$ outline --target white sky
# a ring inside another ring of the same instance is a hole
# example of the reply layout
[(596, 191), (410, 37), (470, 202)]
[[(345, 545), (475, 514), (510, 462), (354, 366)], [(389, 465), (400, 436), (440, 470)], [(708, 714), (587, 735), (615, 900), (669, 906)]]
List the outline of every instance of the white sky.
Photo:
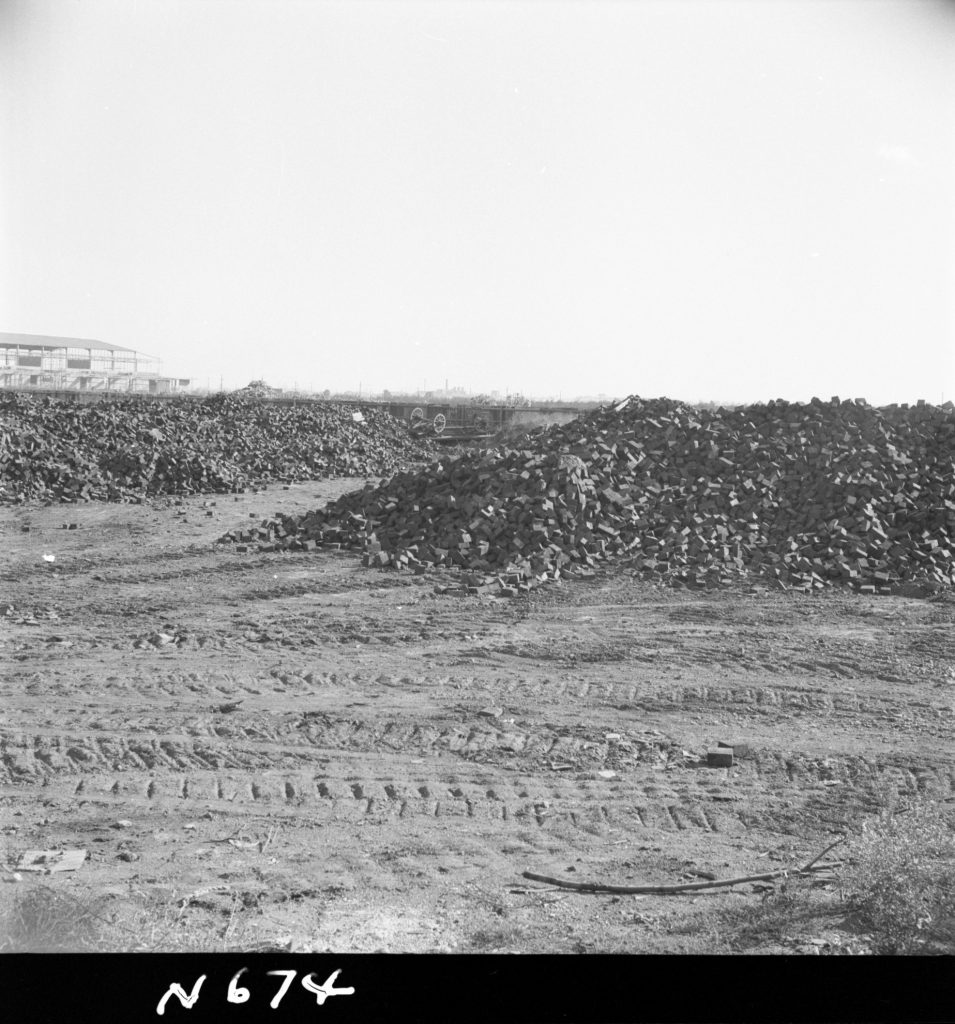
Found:
[(274, 385), (371, 391), (461, 386), (542, 396), (633, 393), (730, 402), (837, 395), (881, 402), (955, 399), (955, 6), (937, 0), (747, 0), (428, 2), (291, 2), (287, 0), (0, 0), (0, 330), (91, 337), (158, 355), (168, 374), (237, 387), (259, 377)]

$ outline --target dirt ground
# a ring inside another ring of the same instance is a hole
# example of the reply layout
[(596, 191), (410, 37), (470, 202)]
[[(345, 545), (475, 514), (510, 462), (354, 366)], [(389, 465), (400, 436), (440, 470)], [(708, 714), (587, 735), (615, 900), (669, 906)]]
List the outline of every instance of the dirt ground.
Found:
[[(786, 593), (755, 586), (716, 591), (673, 590), (618, 573), (549, 587), (517, 599), (439, 593), (452, 574), (409, 575), (361, 567), (355, 552), (245, 554), (212, 545), (225, 531), (276, 513), (310, 510), (358, 485), (345, 479), (250, 494), (123, 505), (0, 508), (5, 555), (0, 571), (0, 832), (8, 879), (24, 851), (83, 848), (88, 857), (75, 873), (30, 874), (0, 887), (1, 911), (34, 885), (91, 900), (115, 949), (262, 948), (347, 952), (720, 952), (719, 914), (761, 901), (761, 884), (674, 897), (577, 894), (523, 879), (523, 870), (585, 881), (664, 884), (761, 873), (811, 857), (841, 832), (900, 794), (954, 795), (955, 605), (949, 600)], [(841, 940), (839, 917), (777, 943), (772, 951), (810, 952)], [(705, 752), (720, 742), (748, 745), (731, 769), (705, 767)]]

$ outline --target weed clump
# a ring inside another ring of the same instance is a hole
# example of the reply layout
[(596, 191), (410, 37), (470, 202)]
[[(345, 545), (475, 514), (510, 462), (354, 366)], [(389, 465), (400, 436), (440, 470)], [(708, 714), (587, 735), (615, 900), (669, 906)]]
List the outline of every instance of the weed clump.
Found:
[(33, 953), (56, 952), (91, 952), (103, 949), (102, 927), (104, 923), (101, 901), (60, 891), (44, 885), (38, 885), (18, 892), (10, 908), (0, 920), (0, 952), (22, 952)]
[(858, 835), (848, 841), (847, 865), (840, 874), (843, 892), (860, 925), (869, 931), (872, 952), (887, 954), (955, 953), (955, 835), (951, 824), (938, 806), (924, 802), (896, 815), (888, 815), (875, 822), (864, 825)]

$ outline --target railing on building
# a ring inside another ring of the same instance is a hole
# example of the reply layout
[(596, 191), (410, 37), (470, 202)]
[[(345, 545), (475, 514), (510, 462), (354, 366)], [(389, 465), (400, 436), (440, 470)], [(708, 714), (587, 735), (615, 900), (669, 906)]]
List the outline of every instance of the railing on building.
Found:
[(41, 338), (4, 335), (5, 344), (0, 344), (0, 388), (31, 391), (93, 392), (127, 394), (176, 394), (181, 387), (187, 387), (190, 381), (160, 375), (160, 359), (131, 349), (114, 346), (40, 344)]
[(0, 347), (0, 388), (23, 390), (149, 394), (172, 394), (190, 383), (181, 379), (161, 376), (159, 360), (135, 351), (73, 347), (52, 348), (47, 346), (12, 345)]

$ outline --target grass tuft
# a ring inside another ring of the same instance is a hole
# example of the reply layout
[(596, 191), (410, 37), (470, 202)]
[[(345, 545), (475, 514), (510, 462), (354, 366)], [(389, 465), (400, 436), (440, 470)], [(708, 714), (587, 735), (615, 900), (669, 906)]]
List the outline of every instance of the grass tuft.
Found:
[(866, 824), (848, 844), (848, 865), (841, 874), (843, 894), (860, 925), (869, 932), (873, 952), (887, 954), (931, 954), (955, 952), (955, 842), (950, 813), (925, 799), (900, 813), (887, 813), (875, 822)]
[(87, 895), (77, 895), (40, 884), (17, 892), (10, 908), (0, 921), (0, 952), (88, 952), (101, 951), (104, 947), (104, 925), (109, 924), (103, 915), (104, 901)]

